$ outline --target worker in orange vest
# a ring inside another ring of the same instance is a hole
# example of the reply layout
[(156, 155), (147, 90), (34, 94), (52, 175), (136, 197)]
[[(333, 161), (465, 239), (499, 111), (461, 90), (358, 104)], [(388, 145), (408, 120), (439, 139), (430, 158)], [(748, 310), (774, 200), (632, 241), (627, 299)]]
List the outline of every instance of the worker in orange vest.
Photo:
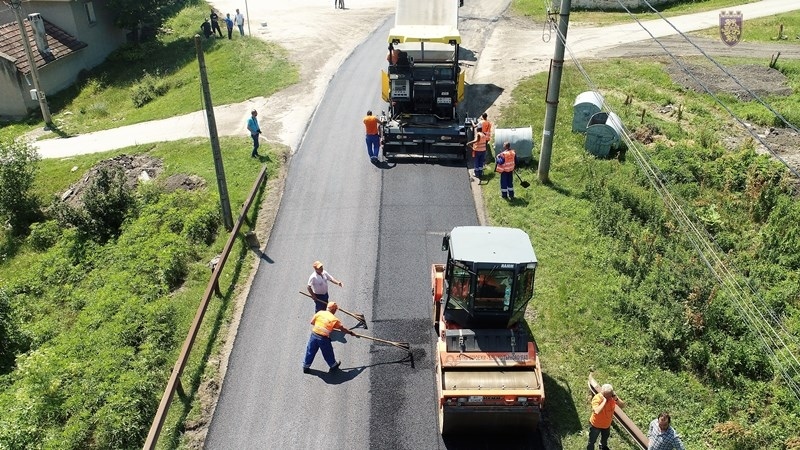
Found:
[(474, 161), (474, 175), (480, 182), (482, 175), (482, 173), (485, 162), (488, 139), (484, 133), (483, 134), (481, 123), (476, 128), (475, 138), (466, 144), (472, 148), (472, 154)]
[(502, 198), (507, 199), (514, 199), (513, 174), (516, 164), (516, 156), (515, 152), (511, 147), (509, 142), (504, 142), (503, 146), (503, 150), (496, 158), (496, 171), (500, 173), (500, 189)]
[(328, 365), (330, 372), (336, 371), (341, 366), (341, 361), (336, 360), (330, 337), (330, 333), (334, 330), (338, 330), (351, 335), (355, 336), (355, 333), (343, 326), (341, 322), (335, 315), (338, 309), (336, 302), (328, 302), (326, 310), (315, 313), (310, 323), (312, 324), (312, 331), (307, 345), (305, 357), (303, 364), (303, 373), (310, 373), (310, 367), (315, 357), (318, 350), (321, 350), (323, 357)]
[(386, 59), (389, 64), (393, 66), (398, 64), (397, 63), (399, 58), (400, 52), (400, 50), (396, 48), (390, 42), (389, 46)]

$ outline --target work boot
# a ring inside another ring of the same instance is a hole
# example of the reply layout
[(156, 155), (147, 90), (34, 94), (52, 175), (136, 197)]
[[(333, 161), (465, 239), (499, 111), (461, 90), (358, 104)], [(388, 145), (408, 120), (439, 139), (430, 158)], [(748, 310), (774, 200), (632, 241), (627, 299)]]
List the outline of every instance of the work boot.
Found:
[(303, 367), (303, 373), (306, 374), (310, 373), (311, 371), (309, 367)]
[(329, 372), (333, 372), (339, 369), (340, 365), (341, 365), (341, 361), (337, 361), (332, 367), (331, 365)]

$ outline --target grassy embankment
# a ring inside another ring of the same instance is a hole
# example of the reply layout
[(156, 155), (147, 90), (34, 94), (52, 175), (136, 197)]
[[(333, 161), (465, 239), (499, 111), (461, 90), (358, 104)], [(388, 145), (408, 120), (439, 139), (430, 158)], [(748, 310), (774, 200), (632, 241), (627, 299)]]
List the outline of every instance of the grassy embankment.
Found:
[[(571, 133), (571, 99), (590, 88), (572, 63), (566, 63), (548, 184), (538, 183), (535, 168), (521, 169), (522, 178), (534, 182), (527, 191), (516, 185), (518, 200), (510, 204), (500, 199), (497, 177), (483, 191), (492, 224), (521, 227), (530, 233), (540, 261), (536, 295), (526, 318), (540, 348), (548, 398), (548, 419), (550, 428), (565, 450), (584, 447), (589, 410), (586, 379), (592, 369), (600, 382), (612, 382), (628, 405), (627, 412), (642, 429), (662, 410), (670, 411), (688, 449), (771, 449), (800, 448), (800, 439), (794, 419), (800, 412), (797, 399), (767, 356), (758, 334), (744, 320), (736, 296), (719, 285), (686, 240), (685, 232), (638, 169), (632, 149), (611, 160), (596, 159), (583, 150), (584, 135)], [(797, 225), (800, 209), (796, 205), (785, 168), (766, 157), (755, 155), (753, 140), (744, 136), (736, 148), (723, 148), (721, 139), (736, 130), (732, 119), (708, 97), (675, 86), (662, 69), (667, 57), (638, 61), (629, 59), (587, 63), (584, 68), (629, 130), (643, 130), (657, 139), (638, 148), (658, 167), (670, 191), (714, 238), (724, 258), (757, 293), (743, 292), (743, 299), (754, 300), (765, 315), (774, 314), (795, 340), (800, 331), (800, 302)], [(538, 138), (544, 115), (547, 73), (523, 81), (513, 93), (513, 103), (501, 111), (498, 127), (533, 125), (536, 132), (534, 158), (538, 159)], [(774, 124), (773, 115), (754, 102), (741, 103), (729, 95), (720, 96), (737, 114), (762, 127)], [(800, 123), (800, 105), (795, 97), (768, 97), (764, 99), (792, 123)], [(796, 93), (800, 86), (800, 61), (781, 60), (777, 65)], [(610, 448), (635, 448), (619, 428), (613, 429)], [(755, 38), (747, 31), (768, 28), (754, 19), (745, 26), (745, 39), (768, 39), (769, 34)], [(726, 60), (722, 64), (769, 64), (768, 59)], [(664, 113), (666, 105), (682, 105), (684, 114)], [(784, 24), (794, 23), (797, 13), (784, 16)], [(639, 120), (643, 108), (647, 111), (643, 123)], [(628, 94), (633, 104), (623, 105)], [(798, 33), (794, 26), (785, 33)]]
[[(170, 372), (208, 282), (208, 261), (220, 252), (228, 236), (220, 225), (214, 168), (208, 141), (202, 138), (153, 144), (109, 152), (40, 162), (34, 193), (45, 206), (96, 163), (120, 154), (146, 154), (163, 160), (162, 180), (173, 174), (194, 174), (204, 179), (207, 186), (191, 194), (158, 194), (156, 188), (139, 189), (119, 237), (102, 244), (53, 220), (37, 230), (36, 250), (30, 238), (12, 236), (4, 229), (0, 241), (0, 330), (4, 337), (3, 357), (11, 348), (18, 357), (16, 368), (0, 375), (0, 448), (141, 448)], [(85, 132), (200, 110), (199, 77), (192, 36), (208, 9), (203, 2), (182, 11), (166, 25), (175, 32), (142, 49), (129, 48), (96, 70), (78, 87), (50, 99), (61, 132)], [(204, 43), (212, 93), (217, 104), (240, 101), (250, 97), (270, 94), (296, 81), (299, 75), (280, 48), (256, 39), (217, 40)], [(211, 302), (182, 381), (186, 397), (176, 397), (163, 430), (160, 447), (177, 448), (184, 429), (198, 418), (198, 386), (217, 369), (205, 367), (224, 336), (235, 298), (255, 257), (241, 240), (234, 248), (220, 280), (221, 298)], [(220, 139), (234, 221), (262, 163), (268, 166), (268, 179), (275, 177), (284, 161), (285, 149), (263, 144), (261, 160), (249, 159), (249, 137)], [(168, 88), (140, 109), (133, 106), (131, 94), (145, 71)], [(5, 127), (0, 133), (4, 140), (42, 124), (30, 123)], [(252, 208), (242, 233), (252, 228), (258, 216), (258, 207)], [(255, 205), (272, 194), (267, 187), (258, 194)]]
[[(107, 61), (93, 70), (73, 87), (48, 97), (54, 124), (61, 134), (72, 135), (171, 117), (196, 111), (203, 108), (195, 46), (193, 36), (208, 11), (204, 3), (198, 1), (197, 5), (186, 8), (164, 26), (172, 32), (161, 36), (158, 42), (126, 47), (111, 55)], [(276, 45), (255, 39), (241, 39), (236, 32), (233, 38), (203, 40), (204, 56), (210, 82), (212, 99), (215, 105), (229, 104), (260, 96), (267, 96), (297, 81), (298, 74), (288, 61), (285, 50)], [(43, 127), (39, 110), (32, 112), (30, 119), (22, 122), (0, 124), (0, 139), (14, 138), (28, 131)], [(141, 107), (136, 107), (132, 99), (157, 90), (166, 91)], [(43, 137), (55, 137), (52, 132)]]

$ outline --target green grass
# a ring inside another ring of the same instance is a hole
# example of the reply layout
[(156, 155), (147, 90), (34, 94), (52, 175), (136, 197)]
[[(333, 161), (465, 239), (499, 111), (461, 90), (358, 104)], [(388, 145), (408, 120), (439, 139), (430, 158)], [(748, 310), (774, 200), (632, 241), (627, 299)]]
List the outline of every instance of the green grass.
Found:
[[(207, 5), (188, 6), (164, 26), (173, 32), (159, 36), (158, 42), (122, 48), (110, 56), (107, 62), (97, 67), (72, 87), (48, 97), (54, 123), (61, 134), (74, 135), (152, 120), (162, 119), (201, 110), (203, 106), (199, 69), (193, 37), (203, 19), (208, 14)], [(287, 52), (278, 46), (258, 39), (203, 39), (202, 44), (212, 100), (215, 105), (241, 102), (253, 97), (268, 96), (298, 81), (299, 74), (296, 68), (289, 62)], [(132, 101), (132, 92), (146, 73), (167, 88), (167, 92), (141, 107), (137, 108)], [(43, 122), (30, 119), (24, 122), (0, 125), (0, 138), (15, 138), (24, 132), (43, 127)]]
[[(758, 0), (707, 0), (705, 1), (689, 1), (667, 5), (660, 5), (655, 7), (666, 17), (671, 17), (679, 15), (695, 13), (714, 10), (722, 8), (728, 8), (747, 3), (751, 3)], [(595, 26), (619, 24), (633, 21), (630, 15), (622, 9), (618, 11), (595, 11), (574, 9), (570, 11), (569, 19), (571, 24), (576, 23)], [(545, 13), (543, 2), (539, 0), (513, 0), (512, 5), (513, 11), (521, 15), (532, 17), (536, 22), (545, 20)], [(642, 8), (630, 10), (639, 21), (658, 19), (659, 15), (655, 13), (646, 5)]]
[[(769, 384), (748, 383), (738, 389), (713, 386), (690, 372), (665, 370), (653, 362), (653, 353), (636, 322), (612, 310), (628, 281), (612, 267), (618, 247), (610, 237), (599, 234), (591, 210), (589, 182), (599, 179), (618, 179), (635, 186), (637, 168), (630, 156), (624, 160), (598, 160), (583, 151), (584, 136), (571, 133), (572, 99), (589, 87), (575, 68), (567, 64), (564, 72), (548, 184), (539, 183), (535, 169), (540, 149), (536, 131), (533, 167), (523, 167), (518, 173), (532, 185), (527, 190), (516, 184), (517, 199), (510, 204), (499, 197), (499, 178), (493, 175), (482, 192), (491, 224), (524, 228), (530, 235), (539, 260), (535, 295), (526, 317), (540, 349), (546, 387), (549, 424), (564, 449), (585, 448), (589, 408), (586, 381), (591, 370), (599, 382), (611, 382), (628, 405), (625, 412), (645, 431), (650, 420), (667, 408), (688, 449), (753, 447), (716, 447), (719, 434), (733, 425), (718, 425), (720, 412), (739, 408), (739, 401), (749, 405)], [(706, 96), (682, 90), (663, 73), (661, 62), (620, 59), (583, 66), (630, 131), (639, 127), (642, 107), (648, 111), (644, 121), (676, 140), (690, 142), (732, 120)], [(546, 90), (547, 73), (525, 80), (513, 91), (513, 101), (500, 112), (497, 127), (504, 128), (529, 123), (536, 129), (544, 122), (543, 94)], [(790, 416), (772, 410), (753, 422), (754, 429), (767, 429), (765, 435), (780, 433)], [(609, 447), (616, 449), (636, 449), (620, 428), (613, 429)], [(656, 113), (658, 107), (669, 103), (686, 107), (682, 121)], [(789, 111), (797, 121), (800, 110), (791, 96), (769, 99)], [(800, 65), (793, 63), (784, 66), (793, 86), (800, 80), (797, 71)], [(754, 444), (759, 448), (784, 448), (779, 438)], [(623, 100), (631, 93), (634, 104), (625, 107)], [(751, 104), (736, 104), (733, 110), (744, 111)], [(750, 60), (729, 60), (726, 64), (754, 62)], [(725, 202), (724, 192), (716, 194)]]
[[(773, 16), (753, 19), (743, 18), (741, 42), (775, 42), (787, 44), (796, 44), (800, 36), (800, 11), (795, 11)], [(709, 29), (698, 31), (691, 34), (693, 35), (712, 38), (719, 38), (719, 28), (710, 28)], [(779, 30), (782, 24), (784, 39), (778, 39)]]

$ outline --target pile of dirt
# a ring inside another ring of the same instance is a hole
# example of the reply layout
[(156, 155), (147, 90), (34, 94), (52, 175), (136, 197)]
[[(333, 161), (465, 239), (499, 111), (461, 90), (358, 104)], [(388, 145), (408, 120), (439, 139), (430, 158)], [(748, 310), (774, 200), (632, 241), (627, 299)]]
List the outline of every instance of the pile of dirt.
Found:
[[(102, 169), (112, 170), (121, 169), (125, 176), (126, 184), (132, 190), (136, 189), (140, 183), (149, 182), (156, 179), (163, 172), (163, 160), (146, 154), (138, 155), (119, 155), (109, 159), (101, 161), (87, 171), (81, 179), (72, 185), (60, 196), (61, 200), (74, 207), (81, 207), (83, 196), (88, 188), (94, 181)], [(167, 193), (180, 189), (193, 190), (205, 187), (205, 180), (195, 175), (175, 174), (158, 183)], [(76, 166), (73, 170), (77, 170)]]
[(699, 93), (707, 93), (706, 89), (712, 93), (717, 94), (723, 93), (732, 95), (741, 101), (749, 101), (754, 100), (753, 93), (761, 98), (771, 95), (787, 96), (793, 94), (786, 77), (779, 71), (769, 67), (758, 65), (742, 65), (726, 67), (725, 70), (738, 80), (738, 83), (730, 76), (715, 66), (709, 66), (694, 64), (686, 64), (680, 65), (673, 63), (666, 67), (666, 71), (674, 82)]

